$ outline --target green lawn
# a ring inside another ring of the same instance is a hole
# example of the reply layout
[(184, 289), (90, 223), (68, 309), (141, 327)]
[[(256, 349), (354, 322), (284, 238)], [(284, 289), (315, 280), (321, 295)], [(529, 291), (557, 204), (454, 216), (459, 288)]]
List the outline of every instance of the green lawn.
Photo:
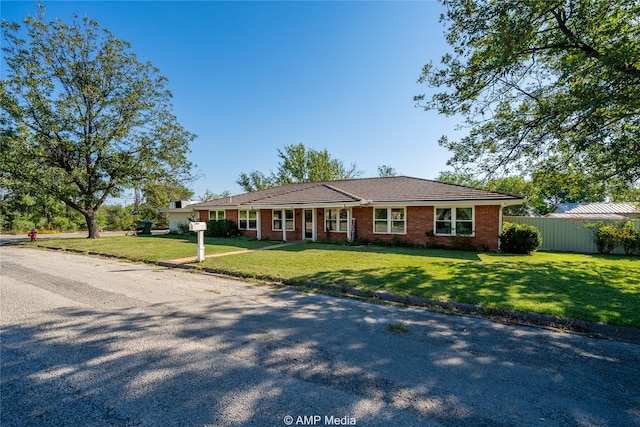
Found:
[(491, 308), (507, 309), (640, 327), (640, 259), (610, 256), (542, 252), (527, 256), (437, 250), (338, 246), (314, 244), (302, 244), (284, 248), (205, 260), (203, 266), (235, 272), (248, 276), (282, 278), (298, 282), (312, 281), (327, 284), (339, 284), (365, 290), (386, 290), (399, 294), (476, 304)]
[[(52, 238), (40, 239), (36, 242), (28, 242), (24, 244), (30, 246), (34, 245), (61, 248), (68, 248), (124, 256), (132, 260), (149, 261), (161, 261), (196, 256), (197, 246), (197, 236), (160, 235), (111, 236), (98, 239), (76, 238), (66, 239), (58, 239)], [(245, 239), (205, 238), (205, 254), (211, 254), (236, 251), (244, 249), (254, 249), (271, 245), (280, 242), (254, 241)]]
[[(312, 282), (327, 284), (339, 284), (364, 290), (386, 290), (401, 295), (407, 295), (477, 304), (490, 308), (507, 309), (640, 327), (640, 259), (619, 256), (589, 255), (543, 252), (528, 256), (437, 250), (378, 247), (356, 247), (303, 243), (276, 249), (207, 259), (198, 265), (231, 272), (244, 276), (283, 279), (301, 283)], [(137, 260), (165, 260), (184, 257), (195, 256), (195, 237), (169, 236), (152, 236), (144, 237), (122, 236), (97, 239), (49, 239), (36, 242), (43, 245), (78, 249), (121, 255)], [(257, 248), (277, 243), (234, 239), (206, 239), (205, 254), (235, 251), (245, 248)]]

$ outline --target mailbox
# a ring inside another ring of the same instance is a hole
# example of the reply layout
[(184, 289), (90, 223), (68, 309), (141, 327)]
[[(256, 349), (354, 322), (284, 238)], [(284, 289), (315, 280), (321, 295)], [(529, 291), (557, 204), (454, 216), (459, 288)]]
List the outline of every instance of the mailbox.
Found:
[(207, 223), (205, 222), (190, 222), (189, 225), (189, 231), (206, 231), (207, 227)]

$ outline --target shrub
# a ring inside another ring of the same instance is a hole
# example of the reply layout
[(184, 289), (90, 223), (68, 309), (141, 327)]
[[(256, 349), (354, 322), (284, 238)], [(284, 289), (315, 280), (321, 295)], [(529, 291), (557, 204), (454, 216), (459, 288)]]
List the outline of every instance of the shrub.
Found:
[(354, 246), (367, 246), (372, 244), (370, 239), (366, 238), (359, 238), (352, 242), (353, 247)]
[(53, 219), (52, 224), (53, 229), (61, 231), (72, 231), (74, 232), (79, 230), (79, 225), (70, 218), (64, 216), (60, 216)]
[(190, 233), (189, 226), (189, 222), (183, 222), (176, 225), (176, 229), (172, 230), (174, 232), (178, 234), (186, 234)]
[(119, 205), (105, 205), (98, 211), (97, 220), (98, 224), (101, 229), (112, 231), (127, 230), (133, 230), (135, 227), (135, 219), (130, 208)]
[(625, 221), (619, 228), (619, 236), (624, 249), (626, 255), (632, 255), (636, 253), (640, 252), (640, 231), (636, 230), (634, 223), (630, 221)]
[(477, 251), (477, 248), (473, 244), (471, 238), (468, 236), (460, 235), (453, 238), (452, 244), (452, 248), (456, 250), (467, 251)]
[(541, 234), (537, 228), (527, 224), (505, 223), (503, 227), (503, 233), (499, 236), (500, 242), (500, 248), (503, 252), (507, 253), (528, 254), (533, 252), (539, 247), (542, 242)]
[(390, 246), (397, 247), (411, 248), (416, 247), (416, 245), (408, 241), (402, 239), (397, 236), (393, 238), (391, 243)]
[(235, 237), (241, 235), (235, 222), (226, 219), (218, 221), (213, 220), (209, 221), (207, 225), (207, 229), (205, 235), (209, 237)]
[(614, 249), (622, 244), (621, 232), (622, 224), (620, 223), (610, 224), (604, 224), (603, 221), (599, 221), (595, 224), (591, 223), (587, 223), (585, 227), (590, 228), (593, 233), (593, 239), (599, 253), (607, 254), (611, 253)]
[(599, 227), (596, 233), (596, 244), (600, 253), (608, 254), (621, 244), (621, 241), (618, 230), (615, 226), (611, 225), (604, 225), (601, 227)]
[(26, 219), (25, 219), (19, 218), (21, 219), (16, 219), (12, 222), (11, 227), (12, 231), (19, 234), (29, 232), (32, 228), (36, 226), (33, 221)]

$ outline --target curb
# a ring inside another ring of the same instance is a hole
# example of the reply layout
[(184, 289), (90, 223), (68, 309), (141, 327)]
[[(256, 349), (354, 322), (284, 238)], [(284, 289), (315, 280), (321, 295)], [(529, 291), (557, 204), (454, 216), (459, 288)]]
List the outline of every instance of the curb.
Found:
[[(625, 327), (596, 322), (589, 322), (578, 319), (566, 318), (560, 318), (555, 316), (521, 312), (510, 310), (489, 309), (479, 305), (469, 304), (452, 301), (444, 301), (413, 296), (400, 296), (384, 290), (370, 291), (362, 291), (357, 289), (336, 284), (324, 284), (312, 282), (299, 283), (287, 280), (277, 280), (276, 282), (293, 287), (308, 287), (322, 291), (344, 294), (345, 296), (376, 300), (423, 308), (438, 307), (447, 310), (451, 310), (453, 314), (477, 316), (505, 324), (514, 325), (542, 327), (552, 329), (558, 329), (583, 334), (594, 338), (621, 341), (640, 345), (640, 329), (631, 326)], [(177, 264), (169, 262), (158, 262), (157, 265), (169, 268), (190, 269), (202, 271), (207, 273), (239, 278), (249, 278), (232, 272), (210, 268), (199, 268), (193, 265)], [(274, 278), (262, 277), (256, 277), (256, 279), (274, 282)]]
[(251, 278), (293, 287), (308, 287), (322, 291), (342, 294), (346, 296), (402, 304), (407, 306), (424, 308), (435, 307), (452, 311), (452, 314), (477, 316), (505, 324), (526, 326), (543, 327), (551, 329), (558, 329), (583, 334), (593, 338), (606, 339), (636, 344), (640, 344), (640, 329), (630, 326), (619, 326), (598, 322), (589, 322), (578, 319), (566, 318), (560, 318), (555, 316), (521, 312), (510, 310), (491, 309), (478, 305), (432, 299), (413, 296), (400, 296), (384, 290), (370, 291), (362, 291), (357, 289), (336, 284), (324, 284), (313, 282), (306, 282), (302, 283), (268, 277), (256, 277), (243, 275), (229, 271), (211, 268), (203, 268), (190, 264), (181, 264), (168, 261), (149, 261), (132, 259), (124, 256), (67, 248), (62, 248), (43, 246), (37, 246), (45, 249), (124, 260), (132, 262), (141, 262), (167, 268), (198, 271), (235, 278), (246, 279)]
[(402, 304), (409, 306), (426, 308), (437, 307), (447, 310), (452, 310), (452, 314), (476, 316), (511, 325), (543, 327), (551, 329), (557, 329), (584, 334), (594, 338), (605, 339), (640, 344), (640, 329), (630, 326), (619, 326), (597, 322), (589, 322), (578, 319), (568, 318), (562, 318), (550, 315), (486, 308), (480, 305), (466, 304), (453, 301), (444, 301), (412, 296), (400, 296), (384, 290), (372, 291), (363, 291), (338, 285), (326, 285), (315, 283), (307, 285), (327, 291), (336, 292), (363, 298), (373, 299)]

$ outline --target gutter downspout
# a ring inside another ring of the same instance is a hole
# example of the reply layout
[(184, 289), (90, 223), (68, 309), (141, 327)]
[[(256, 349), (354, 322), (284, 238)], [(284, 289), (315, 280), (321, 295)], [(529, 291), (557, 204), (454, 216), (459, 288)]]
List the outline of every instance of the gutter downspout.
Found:
[[(287, 238), (286, 221), (286, 210), (284, 209), (280, 211), (280, 214), (282, 219), (281, 221), (283, 233), (283, 241), (286, 242), (287, 242)], [(294, 222), (295, 220), (295, 208), (294, 210)]]
[(261, 240), (261, 212), (259, 208), (257, 211), (256, 220), (257, 218), (257, 227), (256, 238), (259, 240)]
[(500, 239), (499, 237), (502, 232), (503, 226), (503, 211), (505, 204), (503, 203), (500, 204), (499, 213), (499, 221), (498, 240), (498, 251), (500, 251)]

